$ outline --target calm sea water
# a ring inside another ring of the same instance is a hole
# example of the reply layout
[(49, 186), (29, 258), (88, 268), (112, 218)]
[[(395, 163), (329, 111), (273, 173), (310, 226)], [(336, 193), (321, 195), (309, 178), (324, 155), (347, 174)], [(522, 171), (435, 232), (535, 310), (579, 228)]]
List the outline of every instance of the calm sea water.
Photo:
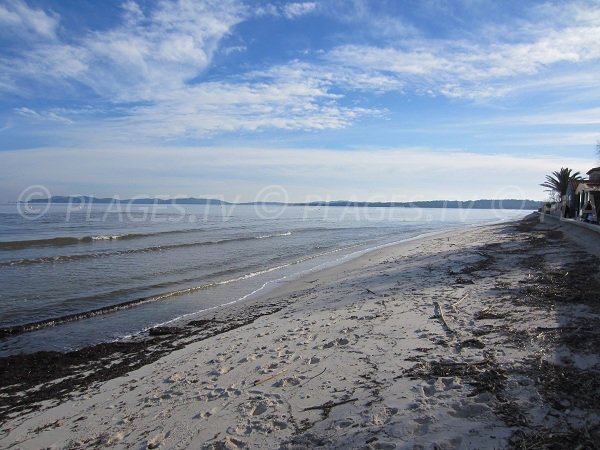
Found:
[(282, 280), (350, 258), (371, 248), (438, 231), (523, 217), (528, 212), (509, 210), (479, 210), (382, 208), (168, 205), (98, 205), (77, 207), (55, 204), (44, 212), (45, 206), (1, 205), (0, 213), (0, 329), (24, 326), (27, 331), (0, 339), (0, 355), (47, 350), (69, 350), (91, 344), (139, 335), (150, 327), (171, 322), (236, 301), (247, 301)]

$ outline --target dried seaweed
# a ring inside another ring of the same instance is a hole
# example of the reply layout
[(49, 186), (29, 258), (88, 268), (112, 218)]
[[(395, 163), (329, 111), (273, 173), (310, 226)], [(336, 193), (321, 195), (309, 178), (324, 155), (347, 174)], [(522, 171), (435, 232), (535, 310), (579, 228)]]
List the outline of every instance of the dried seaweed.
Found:
[(591, 428), (575, 429), (571, 429), (565, 432), (560, 432), (544, 428), (539, 430), (531, 431), (517, 430), (511, 437), (509, 443), (511, 449), (520, 450), (542, 449), (553, 450), (573, 449), (575, 450), (600, 449), (600, 427), (596, 426)]
[(403, 377), (427, 379), (443, 377), (459, 377), (474, 387), (474, 390), (468, 395), (473, 396), (485, 392), (498, 393), (504, 390), (505, 384), (507, 378), (505, 372), (498, 364), (494, 357), (490, 355), (486, 355), (486, 360), (475, 362), (452, 362), (430, 361), (423, 361), (404, 371), (403, 375), (397, 378)]

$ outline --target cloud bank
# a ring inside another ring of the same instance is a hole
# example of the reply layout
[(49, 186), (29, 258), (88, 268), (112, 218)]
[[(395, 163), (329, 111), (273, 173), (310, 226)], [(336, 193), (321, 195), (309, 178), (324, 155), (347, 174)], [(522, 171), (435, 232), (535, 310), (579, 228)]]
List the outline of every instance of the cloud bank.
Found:
[[(143, 193), (153, 196), (210, 196), (228, 200), (253, 201), (261, 190), (270, 185), (282, 186), (288, 192), (290, 201), (305, 201), (346, 199), (367, 201), (404, 201), (434, 199), (466, 200), (484, 198), (541, 198), (539, 184), (547, 173), (564, 164), (584, 172), (594, 163), (591, 159), (501, 155), (485, 155), (456, 151), (440, 153), (426, 148), (408, 148), (344, 152), (326, 149), (303, 149), (269, 150), (253, 148), (142, 148), (120, 149), (99, 148), (82, 152), (76, 149), (52, 149), (0, 152), (0, 163), (11, 175), (0, 180), (0, 190), (11, 199), (17, 198), (20, 191), (33, 184), (43, 184), (55, 195), (79, 194), (103, 196), (133, 196)], [(108, 186), (120, 186), (112, 191)]]

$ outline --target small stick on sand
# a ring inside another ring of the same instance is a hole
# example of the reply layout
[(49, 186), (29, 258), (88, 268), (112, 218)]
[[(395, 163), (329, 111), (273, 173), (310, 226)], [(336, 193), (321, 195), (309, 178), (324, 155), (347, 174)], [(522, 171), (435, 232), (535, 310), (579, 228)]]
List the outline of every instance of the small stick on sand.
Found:
[(449, 326), (446, 321), (441, 307), (438, 301), (434, 302), (434, 317), (439, 319), (442, 324), (447, 331), (451, 333), (455, 333), (455, 331), (449, 327)]
[(359, 399), (357, 398), (353, 398), (346, 400), (337, 402), (333, 402), (329, 401), (321, 405), (304, 408), (303, 411), (316, 410), (325, 410), (323, 411), (329, 410), (336, 406), (338, 406), (352, 402), (356, 401)]
[(267, 377), (260, 379), (254, 381), (254, 386), (256, 386), (262, 384), (275, 378), (287, 372), (289, 370), (286, 368), (282, 370), (281, 371)]
[(452, 308), (454, 308), (463, 301), (470, 295), (470, 292), (467, 292), (460, 300), (452, 304)]
[(323, 374), (327, 369), (326, 366), (320, 373), (314, 376), (309, 379), (304, 383), (301, 385), (299, 386), (302, 387), (309, 383), (309, 382)]
[(371, 290), (367, 288), (366, 289), (367, 292), (372, 294), (375, 295), (379, 295), (377, 294)]

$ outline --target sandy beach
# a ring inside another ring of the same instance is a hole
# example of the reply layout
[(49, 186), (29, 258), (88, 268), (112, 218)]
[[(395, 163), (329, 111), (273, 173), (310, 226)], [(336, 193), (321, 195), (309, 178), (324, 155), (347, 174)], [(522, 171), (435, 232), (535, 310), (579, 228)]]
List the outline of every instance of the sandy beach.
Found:
[(533, 216), (523, 221), (453, 231), (376, 250), (351, 261), (287, 283), (261, 299), (217, 311), (180, 329), (157, 330), (148, 341), (127, 346), (107, 345), (69, 355), (56, 354), (3, 358), (0, 391), (1, 415), (0, 447), (15, 449), (112, 447), (116, 448), (299, 449), (319, 447), (389, 449), (597, 448), (600, 437), (600, 325), (598, 234), (588, 230), (577, 230)]

